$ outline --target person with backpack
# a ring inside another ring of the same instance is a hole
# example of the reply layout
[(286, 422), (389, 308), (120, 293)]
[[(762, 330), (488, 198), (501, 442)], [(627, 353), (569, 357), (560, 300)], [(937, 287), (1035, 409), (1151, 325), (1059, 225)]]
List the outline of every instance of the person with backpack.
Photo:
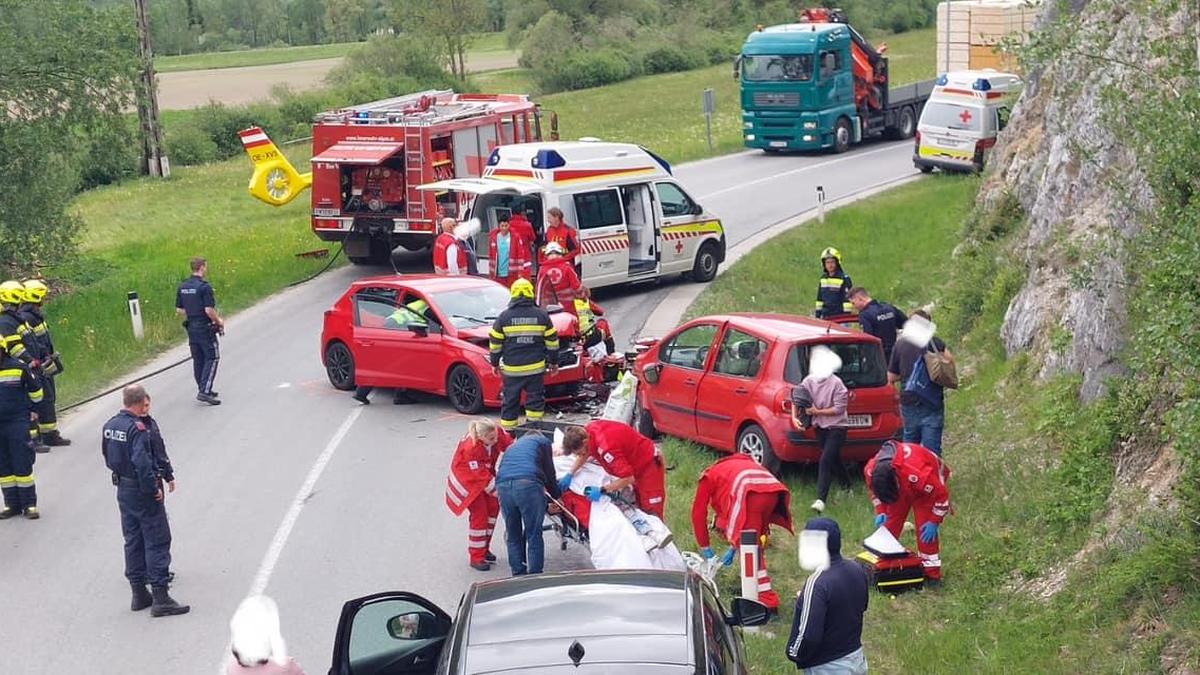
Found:
[[(888, 369), (888, 384), (900, 383), (900, 399), (903, 422), (903, 441), (913, 443), (918, 443), (941, 457), (944, 420), (944, 387), (956, 388), (957, 384), (954, 374), (954, 360), (943, 341), (933, 335), (935, 327), (926, 311), (918, 309), (907, 322), (893, 349)], [(929, 363), (941, 364), (939, 372), (931, 373)]]

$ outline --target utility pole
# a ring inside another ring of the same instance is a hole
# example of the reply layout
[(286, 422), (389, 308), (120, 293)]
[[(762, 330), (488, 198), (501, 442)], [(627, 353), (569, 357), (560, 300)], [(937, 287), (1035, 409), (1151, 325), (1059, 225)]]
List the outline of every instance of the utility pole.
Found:
[(147, 0), (134, 0), (136, 14), (141, 64), (137, 85), (136, 97), (142, 144), (142, 172), (147, 175), (168, 178), (170, 174), (169, 163), (164, 151), (157, 99), (156, 84), (147, 5)]

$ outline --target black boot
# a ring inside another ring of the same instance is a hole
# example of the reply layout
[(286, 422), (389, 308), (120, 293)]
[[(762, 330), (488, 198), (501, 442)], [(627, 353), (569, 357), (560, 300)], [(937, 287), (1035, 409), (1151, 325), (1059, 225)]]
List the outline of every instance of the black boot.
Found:
[(43, 440), (45, 445), (53, 447), (66, 446), (71, 446), (71, 440), (64, 438), (59, 431), (56, 430), (43, 435)]
[(40, 439), (36, 439), (31, 441), (33, 449), (37, 453), (42, 454), (50, 452), (50, 447)]
[(153, 603), (151, 607), (151, 617), (159, 617), (185, 614), (190, 611), (190, 606), (177, 603), (169, 594), (167, 586), (153, 586), (151, 590)]
[(6, 520), (20, 514), (21, 510), (6, 506), (2, 509), (0, 509), (0, 520)]
[(131, 606), (131, 611), (140, 611), (149, 607), (153, 604), (153, 599), (151, 594), (144, 583), (135, 583), (131, 582), (132, 597)]

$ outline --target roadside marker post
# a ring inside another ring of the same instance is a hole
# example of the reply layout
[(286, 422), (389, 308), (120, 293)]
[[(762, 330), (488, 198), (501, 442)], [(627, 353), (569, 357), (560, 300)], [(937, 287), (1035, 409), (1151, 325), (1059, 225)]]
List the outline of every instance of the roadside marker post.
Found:
[[(760, 551), (759, 546), (759, 536), (757, 531), (747, 529), (740, 532), (738, 557), (740, 562), (740, 571), (741, 597), (755, 601), (759, 600), (759, 587), (758, 572)], [(750, 633), (755, 633), (759, 632), (759, 627), (744, 627), (743, 631)]]
[(823, 224), (825, 221), (825, 194), (823, 186), (819, 185), (816, 187), (818, 207), (818, 221)]
[(711, 123), (713, 114), (715, 114), (715, 91), (711, 88), (706, 88), (703, 92), (703, 109), (706, 119), (706, 131), (708, 148), (711, 152), (713, 148), (712, 131), (712, 127)]
[(143, 318), (140, 309), (140, 303), (138, 294), (134, 291), (128, 291), (128, 304), (131, 317), (132, 326), (134, 337), (138, 340), (144, 339), (144, 331)]

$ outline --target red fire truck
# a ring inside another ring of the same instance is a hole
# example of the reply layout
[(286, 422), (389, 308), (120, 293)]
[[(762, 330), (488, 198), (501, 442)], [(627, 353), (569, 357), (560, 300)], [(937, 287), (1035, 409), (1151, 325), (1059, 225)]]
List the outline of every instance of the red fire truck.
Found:
[(312, 229), (321, 240), (342, 242), (348, 258), (356, 264), (386, 264), (395, 246), (417, 251), (430, 245), (437, 232), (437, 221), (441, 214), (455, 215), (458, 209), (451, 194), (421, 191), (416, 188), (423, 184), (456, 177), (479, 177), (492, 150), (498, 145), (538, 141), (542, 139), (540, 108), (525, 95), (459, 94), (448, 91), (427, 91), (322, 113), (314, 119), (312, 172), (299, 173), (259, 127), (239, 132), (244, 146), (255, 167), (248, 187), (251, 195), (273, 206), (283, 206), (307, 188), (312, 187)]

